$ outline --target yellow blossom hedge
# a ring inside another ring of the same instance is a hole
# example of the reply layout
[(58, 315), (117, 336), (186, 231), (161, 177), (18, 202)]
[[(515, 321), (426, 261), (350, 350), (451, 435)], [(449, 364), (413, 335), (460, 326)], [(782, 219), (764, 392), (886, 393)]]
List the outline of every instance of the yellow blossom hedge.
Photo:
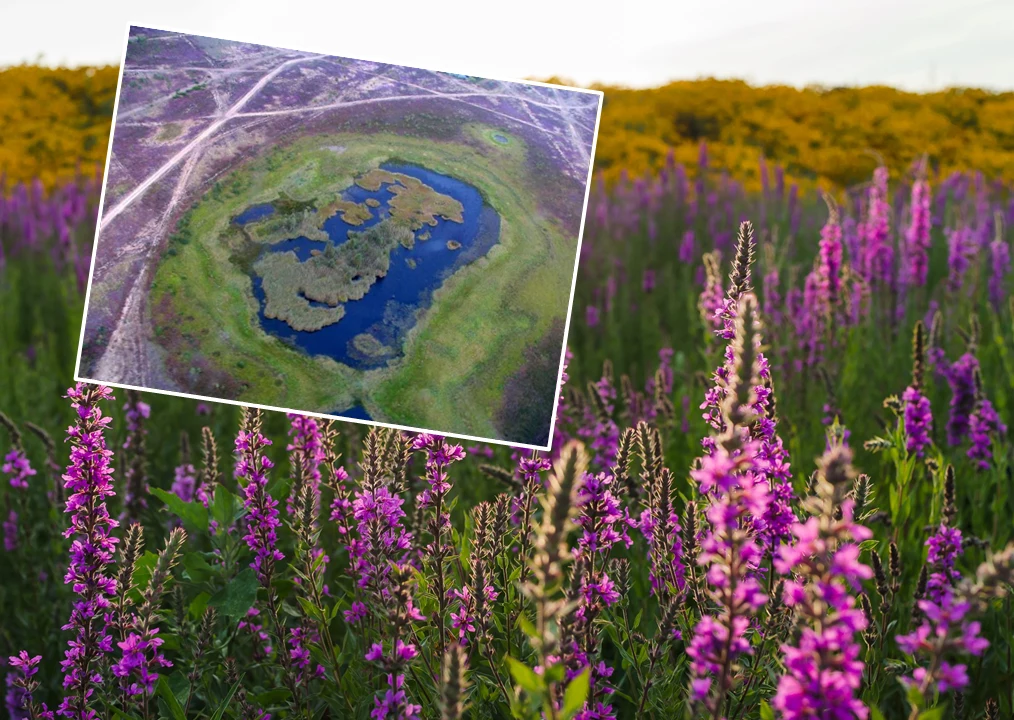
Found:
[(116, 67), (66, 69), (20, 65), (0, 70), (0, 174), (5, 174), (9, 183), (39, 178), (47, 188), (73, 177), (79, 164), (82, 172), (90, 174), (105, 161), (118, 74)]
[[(908, 93), (886, 87), (798, 89), (784, 86), (753, 87), (742, 81), (708, 79), (676, 82), (654, 89), (639, 90), (597, 85), (606, 94), (595, 162), (608, 181), (615, 181), (623, 170), (635, 175), (660, 169), (671, 147), (678, 160), (694, 168), (700, 142), (707, 141), (712, 165), (725, 168), (752, 188), (759, 186), (758, 160), (761, 155), (784, 166), (789, 176), (805, 183), (839, 186), (867, 180), (875, 164), (871, 151), (883, 157), (895, 175), (905, 172), (916, 158), (926, 152), (932, 166), (942, 171), (978, 169), (988, 176), (1014, 180), (1014, 94), (971, 89), (955, 89), (925, 94)], [(0, 169), (13, 181), (40, 178), (47, 186), (72, 176), (79, 161), (87, 169), (104, 162), (118, 71), (117, 67), (57, 69), (23, 65), (0, 70)]]
[(786, 167), (787, 174), (806, 183), (840, 186), (867, 180), (876, 163), (870, 150), (882, 156), (895, 175), (907, 171), (915, 159), (926, 153), (932, 167), (945, 174), (955, 170), (981, 170), (988, 176), (1014, 180), (1014, 94), (971, 89), (955, 89), (919, 95), (886, 87), (798, 89), (784, 86), (753, 87), (741, 81), (705, 80), (674, 82), (656, 89), (642, 90), (598, 86), (605, 94), (596, 161), (608, 181), (615, 180), (624, 169), (633, 174), (660, 169), (671, 146), (678, 160), (695, 166), (701, 140), (707, 141), (712, 165), (725, 168), (752, 188), (759, 186), (758, 160), (761, 155)]

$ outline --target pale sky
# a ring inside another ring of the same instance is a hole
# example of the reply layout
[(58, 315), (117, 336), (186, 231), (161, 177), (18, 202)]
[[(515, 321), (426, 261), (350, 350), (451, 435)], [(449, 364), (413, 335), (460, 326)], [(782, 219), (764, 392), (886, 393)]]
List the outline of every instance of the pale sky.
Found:
[(118, 63), (123, 53), (127, 23), (303, 50), (504, 79), (558, 75), (584, 85), (596, 82), (642, 87), (707, 76), (744, 79), (757, 84), (889, 85), (919, 91), (957, 85), (1006, 90), (1014, 88), (1014, 2), (1007, 0), (701, 0), (511, 0), (502, 3), (485, 0), (302, 0), (164, 0), (156, 4), (125, 0), (0, 0), (4, 31), (0, 37), (0, 66), (27, 61), (69, 65)]

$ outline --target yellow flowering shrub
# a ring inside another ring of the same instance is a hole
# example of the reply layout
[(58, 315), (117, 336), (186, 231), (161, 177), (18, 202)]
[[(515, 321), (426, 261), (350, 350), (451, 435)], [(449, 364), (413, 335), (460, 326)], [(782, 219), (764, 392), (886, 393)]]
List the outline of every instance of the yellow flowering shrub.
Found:
[[(798, 89), (784, 86), (753, 87), (742, 81), (708, 79), (674, 82), (659, 88), (642, 90), (597, 85), (605, 94), (595, 165), (611, 183), (625, 170), (633, 175), (661, 169), (670, 150), (692, 170), (696, 165), (700, 141), (708, 141), (711, 165), (724, 168), (751, 188), (759, 187), (758, 160), (762, 154), (773, 164), (783, 164), (788, 176), (810, 185), (840, 186), (867, 180), (876, 162), (871, 152), (883, 157), (895, 176), (902, 174), (924, 153), (940, 172), (977, 169), (989, 176), (1014, 180), (1014, 94), (971, 89), (955, 89), (925, 94), (909, 93), (886, 87)], [(79, 161), (86, 170), (104, 163), (118, 72), (116, 67), (65, 69), (22, 65), (0, 70), (0, 170), (12, 181), (40, 178), (47, 186), (72, 176)]]
[(696, 166), (699, 143), (707, 140), (712, 165), (725, 168), (752, 188), (759, 187), (758, 160), (762, 154), (772, 163), (783, 164), (788, 175), (808, 185), (841, 186), (867, 180), (877, 162), (871, 152), (882, 156), (895, 177), (907, 171), (915, 159), (926, 153), (932, 167), (945, 174), (955, 170), (981, 170), (988, 176), (1014, 180), (1014, 93), (997, 93), (973, 89), (956, 89), (924, 94), (909, 93), (886, 87), (797, 89), (783, 86), (752, 87), (745, 82), (709, 79), (674, 82), (656, 89), (638, 90), (598, 85), (605, 95), (595, 164), (613, 182), (625, 168), (632, 175), (660, 169), (671, 146), (678, 161)]
[(0, 70), (0, 174), (5, 174), (9, 184), (39, 178), (47, 188), (73, 177), (79, 164), (82, 172), (90, 174), (105, 161), (118, 74), (116, 67), (66, 69), (20, 65)]

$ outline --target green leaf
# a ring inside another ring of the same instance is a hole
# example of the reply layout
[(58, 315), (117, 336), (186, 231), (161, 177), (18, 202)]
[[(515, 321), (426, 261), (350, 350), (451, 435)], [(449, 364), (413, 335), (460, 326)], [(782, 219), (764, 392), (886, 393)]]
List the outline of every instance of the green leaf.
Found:
[(233, 697), (239, 688), (240, 682), (238, 681), (230, 688), (225, 697), (211, 716), (210, 720), (221, 720)]
[(538, 631), (527, 617), (520, 615), (517, 621), (518, 626), (528, 637), (532, 638), (539, 637)]
[(229, 527), (245, 514), (245, 508), (240, 498), (219, 484), (215, 489), (212, 507), (212, 516), (221, 528)]
[(288, 497), (292, 480), (287, 474), (279, 477), (268, 486), (268, 494), (273, 498), (281, 502)]
[(202, 592), (196, 596), (189, 606), (189, 611), (191, 618), (196, 619), (200, 618), (203, 616), (211, 596), (208, 592)]
[(297, 596), (297, 600), (305, 614), (309, 616), (318, 622), (323, 622), (324, 620), (321, 610), (310, 601), (301, 596)]
[(199, 502), (185, 502), (173, 493), (157, 488), (150, 488), (150, 493), (159, 498), (173, 514), (180, 518), (185, 525), (206, 533), (208, 529), (208, 510)]
[(168, 682), (164, 676), (159, 678), (157, 686), (157, 693), (164, 702), (174, 720), (186, 720), (185, 714), (176, 696), (170, 687)]
[(168, 684), (181, 706), (185, 703), (190, 691), (190, 682), (185, 673), (179, 670), (177, 670), (167, 677)]
[(133, 587), (130, 593), (135, 602), (140, 602), (140, 591), (147, 586), (151, 576), (153, 568), (157, 562), (157, 555), (151, 551), (145, 551), (142, 556), (135, 561), (132, 579)]
[(575, 716), (585, 704), (589, 693), (589, 670), (587, 667), (567, 685), (564, 692), (562, 712), (562, 716), (565, 720), (569, 720)]
[(545, 668), (542, 676), (545, 683), (560, 683), (564, 682), (566, 669), (562, 662), (557, 662)]
[(225, 586), (211, 597), (207, 604), (215, 608), (224, 616), (235, 619), (242, 619), (255, 601), (259, 586), (259, 582), (252, 568), (247, 568), (242, 571)]
[(773, 711), (770, 705), (765, 700), (761, 700), (759, 711), (760, 720), (774, 720), (775, 716)]
[(541, 695), (544, 690), (544, 683), (542, 678), (537, 675), (532, 669), (520, 661), (508, 655), (506, 658), (508, 662), (511, 674), (517, 684), (526, 692), (531, 695)]
[(202, 553), (196, 552), (189, 552), (183, 555), (181, 563), (189, 579), (195, 582), (203, 582), (207, 580), (215, 574), (215, 569), (207, 562)]
[(907, 693), (907, 698), (911, 706), (917, 709), (921, 709), (924, 703), (924, 699), (923, 695), (918, 688), (914, 686), (909, 686)]
[(291, 693), (288, 689), (281, 688), (258, 694), (254, 698), (255, 702), (262, 707), (272, 706), (283, 702), (288, 699)]
[(870, 709), (870, 720), (885, 720), (884, 715), (877, 706), (873, 705), (867, 707)]
[(941, 707), (937, 707), (921, 712), (918, 716), (918, 720), (942, 720), (944, 716), (944, 709)]

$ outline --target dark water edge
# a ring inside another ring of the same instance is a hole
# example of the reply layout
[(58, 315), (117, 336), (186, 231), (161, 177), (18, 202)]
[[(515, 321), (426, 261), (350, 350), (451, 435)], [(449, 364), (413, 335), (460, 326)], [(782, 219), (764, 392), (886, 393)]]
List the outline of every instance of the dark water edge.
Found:
[[(477, 189), (457, 179), (412, 165), (382, 164), (383, 169), (417, 178), (438, 192), (453, 197), (462, 203), (464, 223), (456, 223), (437, 218), (437, 226), (425, 225), (417, 231), (415, 247), (410, 250), (398, 245), (392, 252), (389, 273), (374, 284), (363, 299), (345, 304), (346, 315), (338, 322), (312, 332), (296, 331), (282, 321), (264, 317), (265, 297), (260, 276), (252, 275), (253, 292), (258, 301), (260, 322), (265, 331), (312, 355), (326, 355), (352, 368), (363, 370), (385, 366), (403, 354), (404, 339), (423, 311), (431, 305), (433, 292), (457, 270), (483, 256), (499, 241), (500, 217), (484, 200)], [(325, 222), (323, 229), (337, 246), (347, 241), (349, 231), (360, 232), (389, 217), (389, 202), (393, 195), (386, 184), (374, 192), (354, 185), (341, 194), (345, 199), (360, 203), (371, 197), (380, 203), (369, 220), (358, 226), (351, 226), (337, 215)], [(324, 250), (324, 243), (301, 237), (269, 245), (263, 252), (294, 252), (301, 261), (309, 260), (312, 250)], [(364, 332), (374, 336), (387, 350), (377, 355), (366, 355), (353, 346), (353, 339)], [(260, 219), (270, 214), (271, 205), (260, 204), (244, 210), (235, 220)], [(460, 244), (460, 249), (448, 250), (447, 243), (450, 239)], [(430, 239), (419, 240), (427, 232)]]
[(245, 210), (239, 215), (234, 218), (233, 222), (241, 225), (260, 220), (274, 213), (274, 206), (270, 203), (262, 203), (250, 207)]
[(331, 411), (328, 414), (338, 417), (366, 420), (374, 420), (363, 407), (359, 405), (356, 405), (348, 409)]

